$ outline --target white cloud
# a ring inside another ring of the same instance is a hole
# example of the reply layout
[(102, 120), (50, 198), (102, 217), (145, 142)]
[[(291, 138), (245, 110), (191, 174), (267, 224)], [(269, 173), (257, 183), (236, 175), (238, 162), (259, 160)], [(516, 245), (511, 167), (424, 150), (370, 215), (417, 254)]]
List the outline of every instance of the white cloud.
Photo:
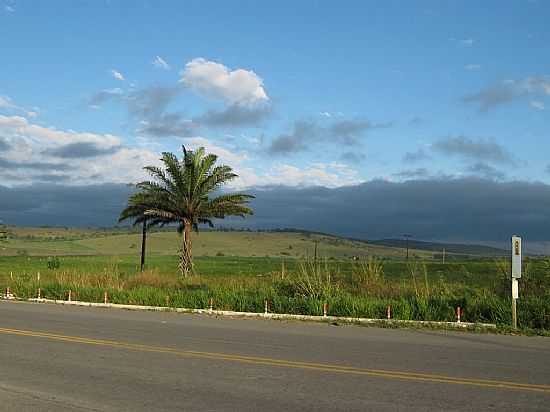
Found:
[(473, 46), (473, 45), (475, 42), (475, 40), (471, 38), (467, 38), (459, 41), (459, 42), (462, 46), (469, 47)]
[[(158, 164), (158, 154), (146, 149), (125, 147), (119, 137), (109, 134), (100, 134), (44, 127), (33, 123), (21, 116), (0, 116), (0, 134), (8, 148), (0, 158), (0, 175), (17, 175), (17, 180), (3, 179), (3, 184), (10, 185), (29, 183), (38, 180), (44, 175), (48, 174), (67, 178), (66, 182), (77, 184), (100, 183), (108, 182), (125, 183), (137, 181), (145, 177), (142, 167), (149, 164)], [(84, 150), (92, 148), (97, 153), (90, 155), (70, 155), (79, 149)], [(61, 150), (71, 148), (70, 154), (59, 155)]]
[(312, 186), (337, 187), (355, 184), (360, 182), (357, 172), (346, 165), (333, 162), (329, 163), (315, 163), (303, 168), (285, 164), (276, 165), (260, 178), (256, 185), (273, 185), (302, 186)]
[(15, 107), (9, 97), (0, 95), (0, 109), (10, 109)]
[(538, 110), (544, 110), (545, 108), (545, 106), (544, 102), (540, 101), (533, 100), (531, 101), (530, 102), (530, 106)]
[(171, 67), (170, 66), (164, 59), (159, 56), (156, 56), (156, 57), (152, 62), (153, 65), (158, 68), (166, 70), (170, 70)]
[(240, 177), (229, 184), (229, 188), (240, 189), (263, 186), (280, 185), (299, 187), (316, 186), (337, 187), (355, 184), (361, 182), (357, 172), (348, 166), (337, 162), (325, 163), (313, 163), (303, 168), (286, 164), (278, 164), (262, 172), (247, 166), (247, 161), (251, 160), (248, 153), (242, 151), (236, 152), (212, 142), (208, 139), (203, 137), (184, 138), (185, 145), (193, 149), (200, 147), (205, 147), (206, 151), (218, 155), (221, 163), (230, 165)]
[(22, 113), (31, 118), (38, 116), (39, 108), (33, 108), (33, 110), (28, 110), (23, 107), (19, 106), (14, 103), (12, 99), (7, 96), (0, 95), (0, 110), (5, 110), (11, 112), (17, 112)]
[(15, 12), (15, 8), (9, 5), (5, 5), (4, 10), (9, 13), (11, 13)]
[(479, 70), (481, 67), (481, 65), (477, 64), (468, 64), (464, 66), (465, 70), (471, 70), (469, 71), (475, 70)]
[[(159, 165), (159, 153), (164, 147), (149, 144), (145, 140), (135, 147), (127, 147), (120, 137), (114, 135), (72, 131), (41, 126), (22, 116), (8, 116), (0, 115), (0, 134), (5, 149), (0, 156), (0, 176), (4, 185), (13, 186), (41, 181), (46, 178), (57, 179), (64, 184), (119, 183), (136, 182), (146, 177), (142, 168), (146, 165)], [(346, 165), (339, 163), (313, 163), (302, 167), (286, 164), (278, 164), (262, 169), (256, 169), (257, 162), (252, 167), (249, 153), (242, 150), (234, 150), (223, 146), (204, 137), (199, 136), (181, 139), (191, 150), (203, 146), (208, 152), (218, 154), (220, 163), (231, 165), (240, 177), (227, 186), (236, 189), (273, 185), (284, 185), (297, 187), (316, 186), (337, 187), (360, 182), (357, 172)]]
[(113, 77), (118, 80), (123, 81), (125, 80), (125, 78), (122, 74), (122, 73), (114, 69), (111, 69), (110, 72)]
[(232, 166), (241, 164), (243, 162), (248, 159), (248, 155), (244, 152), (236, 153), (226, 148), (220, 146), (212, 142), (208, 139), (203, 137), (192, 137), (188, 138), (183, 138), (184, 143), (190, 147), (191, 149), (195, 149), (199, 147), (204, 147), (206, 151), (218, 155), (221, 162), (226, 163)]
[(332, 116), (332, 114), (328, 112), (324, 111), (326, 112), (320, 112), (319, 115), (323, 117), (331, 118)]
[(222, 64), (200, 58), (196, 58), (186, 64), (185, 68), (181, 73), (181, 82), (186, 86), (198, 93), (207, 97), (223, 101), (229, 104), (235, 104), (251, 106), (260, 103), (264, 103), (269, 101), (269, 99), (263, 85), (263, 81), (255, 72), (242, 69), (231, 70)]

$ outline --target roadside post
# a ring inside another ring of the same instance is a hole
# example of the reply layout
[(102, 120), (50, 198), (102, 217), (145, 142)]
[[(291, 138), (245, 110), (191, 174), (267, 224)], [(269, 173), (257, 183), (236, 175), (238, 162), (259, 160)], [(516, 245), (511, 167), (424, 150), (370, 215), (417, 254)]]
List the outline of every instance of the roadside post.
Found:
[(517, 329), (517, 300), (519, 297), (519, 290), (518, 279), (520, 279), (522, 275), (522, 238), (518, 236), (512, 236), (512, 263), (511, 267), (512, 283), (512, 325), (514, 329)]

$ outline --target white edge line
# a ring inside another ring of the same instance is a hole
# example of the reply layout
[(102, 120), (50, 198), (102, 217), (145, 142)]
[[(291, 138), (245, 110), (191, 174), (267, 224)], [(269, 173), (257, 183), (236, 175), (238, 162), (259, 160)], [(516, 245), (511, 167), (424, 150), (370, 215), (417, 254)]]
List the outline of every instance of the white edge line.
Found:
[(230, 311), (165, 307), (153, 306), (136, 305), (74, 301), (43, 299), (31, 298), (26, 301), (37, 303), (46, 303), (77, 306), (81, 306), (103, 308), (113, 308), (131, 310), (156, 311), (163, 311), (181, 313), (203, 314), (220, 316), (239, 317), (248, 317), (287, 320), (293, 319), (295, 320), (328, 321), (365, 324), (383, 323), (392, 324), (402, 324), (432, 326), (445, 326), (459, 329), (475, 327), (481, 327), (495, 329), (497, 324), (460, 322), (424, 321), (389, 319), (358, 318), (352, 317), (320, 316), (288, 314), (264, 313)]

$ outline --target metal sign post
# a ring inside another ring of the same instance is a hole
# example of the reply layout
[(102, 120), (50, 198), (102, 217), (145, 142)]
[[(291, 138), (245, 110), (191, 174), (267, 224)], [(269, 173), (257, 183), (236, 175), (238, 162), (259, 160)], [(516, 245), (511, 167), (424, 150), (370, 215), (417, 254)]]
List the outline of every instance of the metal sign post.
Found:
[(519, 288), (518, 279), (520, 279), (522, 275), (522, 241), (521, 237), (513, 236), (512, 239), (512, 266), (511, 264), (512, 272), (511, 271), (512, 279), (512, 325), (515, 330), (517, 327), (517, 300), (519, 297)]

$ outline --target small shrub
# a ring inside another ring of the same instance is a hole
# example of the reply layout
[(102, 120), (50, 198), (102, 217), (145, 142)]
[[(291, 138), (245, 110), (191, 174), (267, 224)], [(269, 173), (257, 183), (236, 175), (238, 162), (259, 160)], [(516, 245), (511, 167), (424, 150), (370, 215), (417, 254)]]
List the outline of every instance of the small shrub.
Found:
[(59, 258), (57, 257), (48, 257), (47, 262), (47, 268), (51, 270), (56, 270), (60, 268), (61, 266), (61, 262)]

